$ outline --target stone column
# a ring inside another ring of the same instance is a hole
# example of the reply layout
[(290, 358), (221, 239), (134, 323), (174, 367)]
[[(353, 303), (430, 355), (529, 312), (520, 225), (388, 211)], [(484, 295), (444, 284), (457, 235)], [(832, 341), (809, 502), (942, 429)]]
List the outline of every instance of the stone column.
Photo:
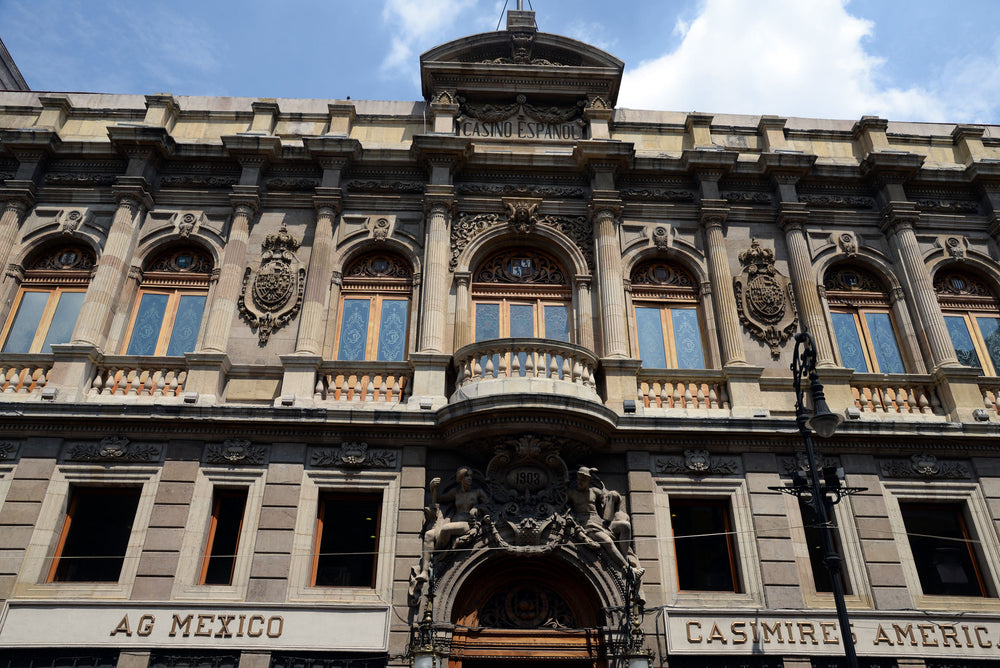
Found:
[(575, 280), (577, 311), (577, 318), (578, 344), (592, 351), (595, 347), (591, 289), (591, 276), (578, 276)]
[(779, 226), (784, 232), (789, 255), (789, 263), (793, 286), (802, 323), (812, 334), (816, 344), (817, 366), (835, 366), (832, 344), (826, 322), (824, 311), (819, 299), (817, 278), (814, 272), (804, 231), (804, 224), (808, 216), (804, 203), (781, 203), (777, 221)]
[(114, 192), (118, 206), (96, 270), (87, 290), (79, 315), (73, 337), (73, 344), (86, 344), (99, 348), (103, 347), (113, 308), (119, 301), (135, 247), (142, 219), (146, 210), (152, 207), (152, 201), (146, 190), (143, 178), (123, 177), (119, 181), (129, 180), (114, 187)]
[(621, 246), (617, 230), (618, 217), (621, 210), (621, 201), (616, 198), (603, 198), (595, 197), (591, 204), (600, 305), (603, 357), (614, 358), (629, 358), (628, 339), (626, 328), (625, 297)]
[(27, 213), (34, 204), (33, 189), (21, 188), (16, 189), (7, 187), (0, 190), (0, 197), (3, 201), (3, 211), (0, 215), (0, 267), (5, 267), (9, 260), (9, 255), (16, 240), (19, 229)]
[(427, 185), (424, 205), (427, 218), (427, 230), (426, 234), (424, 283), (421, 333), (419, 347), (421, 352), (444, 352), (444, 341), (447, 311), (447, 301), (450, 290), (449, 279), (450, 231), (451, 217), (455, 203), (454, 188), (449, 185)]
[(225, 353), (232, 322), (237, 310), (237, 303), (241, 289), (250, 227), (259, 209), (259, 189), (255, 186), (234, 186), (234, 191), (230, 197), (234, 212), (230, 230), (224, 251), (219, 279), (208, 316), (207, 325), (202, 351), (206, 352)]
[(309, 261), (308, 274), (300, 320), (296, 353), (321, 356), (326, 323), (327, 301), (332, 270), (331, 259), (333, 248), (333, 228), (341, 207), (339, 192), (335, 195), (317, 195), (313, 198), (317, 214), (314, 238)]
[(471, 330), (470, 313), (470, 295), (469, 291), (471, 278), (470, 272), (455, 272), (456, 296), (455, 321), (454, 328), (454, 345), (455, 351), (472, 342), (474, 337)]
[(723, 232), (723, 226), (728, 216), (729, 209), (724, 200), (711, 200), (703, 199), (700, 218), (701, 224), (705, 231), (712, 295), (724, 366), (747, 364), (733, 289), (733, 281), (728, 262), (728, 253)]
[(337, 355), (337, 351), (333, 349), (334, 341), (338, 324), (339, 302), (341, 290), (343, 282), (343, 273), (340, 271), (332, 271), (330, 276), (329, 287), (330, 294), (329, 299), (329, 307), (326, 320), (327, 324), (323, 347), (324, 350), (331, 350), (330, 355), (331, 359), (335, 359)]
[(931, 356), (932, 370), (944, 366), (959, 366), (957, 358), (933, 289), (932, 280), (923, 259), (914, 229), (920, 214), (912, 202), (891, 202), (884, 211), (881, 226), (896, 253), (906, 292), (910, 295)]

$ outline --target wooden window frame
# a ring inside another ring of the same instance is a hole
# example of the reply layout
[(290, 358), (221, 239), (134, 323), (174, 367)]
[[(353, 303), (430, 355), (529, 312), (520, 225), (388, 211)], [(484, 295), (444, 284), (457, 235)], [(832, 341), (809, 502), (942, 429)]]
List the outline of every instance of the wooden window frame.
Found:
[[(239, 543), (241, 542), (250, 500), (249, 487), (216, 487), (213, 492), (212, 508), (200, 574), (198, 582), (200, 585), (219, 586), (231, 586), (236, 569), (239, 550)], [(228, 582), (224, 583), (210, 583), (206, 582), (213, 553), (213, 549), (218, 529), (218, 521), (222, 504), (224, 497), (235, 497), (240, 495), (243, 500), (243, 512), (240, 517), (236, 531), (236, 551), (233, 555)]]
[(685, 301), (661, 301), (641, 298), (633, 300), (632, 311), (633, 322), (632, 333), (632, 343), (636, 358), (641, 358), (640, 352), (637, 309), (642, 308), (653, 308), (659, 311), (661, 328), (661, 332), (663, 336), (664, 356), (668, 364), (667, 369), (679, 369), (677, 354), (677, 348), (672, 323), (673, 309), (686, 310), (693, 310), (696, 315), (698, 325), (704, 368), (708, 369), (709, 359), (705, 323), (702, 310), (697, 300)]
[[(868, 367), (867, 371), (855, 371), (859, 373), (885, 373), (880, 369), (872, 338), (865, 315), (870, 314), (884, 314), (888, 315), (897, 350), (903, 367), (903, 373), (909, 373), (903, 347), (901, 342), (895, 317), (891, 307), (887, 306), (863, 307), (853, 307), (840, 305), (830, 307), (831, 323), (833, 314), (848, 314), (852, 316), (858, 333), (865, 361)], [(837, 339), (835, 328), (832, 330), (833, 341), (837, 348), (837, 353), (843, 366), (843, 358), (840, 352), (840, 343)]]
[(986, 346), (985, 341), (977, 321), (978, 316), (995, 319), (1000, 318), (1000, 311), (983, 310), (971, 311), (965, 311), (942, 308), (943, 317), (962, 317), (965, 323), (981, 366), (980, 368), (984, 376), (1000, 376), (1000, 369), (996, 368)]
[[(135, 298), (121, 350), (121, 355), (126, 355), (130, 344), (136, 320), (138, 316), (143, 296), (147, 294), (156, 295), (164, 295), (168, 297), (155, 348), (151, 356), (165, 356), (168, 348), (178, 307), (182, 296), (205, 296), (206, 300), (198, 330), (205, 321), (205, 312), (208, 308), (207, 289), (177, 289), (145, 287), (139, 290)], [(198, 345), (196, 339), (195, 350)]]
[[(979, 556), (973, 546), (977, 539), (969, 529), (968, 509), (967, 504), (959, 501), (951, 501), (941, 502), (912, 500), (900, 502), (899, 507), (905, 528), (907, 510), (921, 510), (938, 509), (951, 510), (961, 533), (965, 550), (971, 564), (975, 579), (975, 584), (979, 591), (978, 598), (996, 598), (991, 594), (984, 578)], [(924, 592), (924, 582), (919, 579), (919, 568), (918, 579), (920, 583), (922, 593), (926, 596), (959, 596), (967, 598), (977, 598), (976, 594), (931, 594)], [(912, 552), (915, 567), (918, 559), (925, 559), (927, 555), (918, 555)], [(907, 532), (907, 541), (910, 533)]]
[[(738, 556), (735, 543), (736, 539), (733, 528), (732, 507), (730, 499), (721, 497), (705, 498), (682, 496), (675, 496), (670, 499), (671, 519), (680, 508), (692, 508), (698, 506), (712, 506), (722, 509), (723, 526), (721, 530), (725, 538), (729, 564), (729, 573), (733, 588), (727, 589), (690, 590), (681, 588), (681, 565), (677, 547), (678, 536), (672, 529), (671, 534), (674, 541), (674, 552), (676, 561), (677, 591), (687, 593), (707, 591), (738, 594), (743, 593), (744, 587), (741, 580)], [(713, 527), (712, 533), (720, 533)], [(689, 536), (680, 536), (681, 540)]]
[(59, 302), (63, 294), (70, 293), (86, 293), (86, 287), (68, 286), (49, 286), (34, 284), (28, 284), (20, 287), (6, 322), (0, 335), (0, 339), (3, 343), (0, 347), (1, 351), (7, 344), (7, 339), (19, 313), (20, 306), (26, 293), (47, 293), (48, 297), (33, 339), (27, 354), (37, 354), (41, 352), (42, 346), (51, 326)]
[[(407, 306), (407, 314), (406, 323), (402, 334), (404, 343), (403, 354), (403, 360), (408, 359), (410, 326), (412, 311), (412, 300), (409, 291), (405, 293), (394, 293), (390, 292), (373, 294), (369, 291), (362, 291), (354, 289), (343, 289), (340, 296), (336, 334), (333, 344), (333, 358), (339, 361), (377, 361), (379, 341), (381, 332), (381, 314), (384, 301), (398, 301), (405, 302)], [(369, 299), (369, 307), (364, 360), (340, 360), (340, 346), (343, 330), (343, 322), (345, 301), (360, 299)]]
[(573, 342), (575, 333), (572, 319), (572, 303), (568, 293), (563, 299), (527, 294), (509, 293), (490, 298), (478, 294), (473, 300), (472, 319), (472, 332), (476, 332), (478, 305), (498, 304), (500, 313), (500, 331), (497, 339), (513, 338), (510, 334), (510, 307), (516, 305), (527, 305), (532, 307), (533, 331), (544, 333), (530, 338), (548, 339), (545, 333), (545, 306), (564, 306), (567, 311), (567, 328), (569, 336), (569, 343)]
[[(312, 561), (309, 582), (309, 587), (343, 589), (365, 587), (373, 590), (377, 588), (379, 572), (379, 553), (381, 545), (382, 514), (384, 510), (385, 498), (383, 491), (348, 492), (343, 490), (322, 490), (319, 495), (317, 508), (315, 529), (313, 541)], [(366, 585), (320, 585), (316, 584), (320, 561), (327, 504), (331, 502), (344, 502), (377, 501), (378, 506), (374, 516), (375, 525), (374, 529), (375, 537), (374, 552), (371, 557), (372, 563), (372, 573), (370, 583)]]

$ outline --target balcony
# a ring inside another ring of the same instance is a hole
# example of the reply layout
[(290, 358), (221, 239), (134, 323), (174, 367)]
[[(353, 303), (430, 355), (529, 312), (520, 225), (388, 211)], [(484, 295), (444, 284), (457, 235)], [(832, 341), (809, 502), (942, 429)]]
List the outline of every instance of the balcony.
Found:
[(131, 397), (146, 401), (182, 399), (188, 372), (185, 357), (123, 356), (105, 356), (96, 364), (96, 371), (90, 385), (88, 394), (90, 398)]
[(409, 362), (338, 361), (324, 363), (317, 372), (313, 398), (317, 404), (352, 404), (367, 407), (384, 407), (388, 404), (403, 404), (411, 393), (412, 377), (412, 368)]
[(646, 413), (658, 413), (678, 415), (698, 415), (707, 416), (718, 410), (729, 416), (730, 402), (727, 387), (727, 378), (724, 371), (718, 370), (640, 369), (637, 377), (638, 385), (637, 405), (643, 406)]
[(49, 354), (4, 354), (0, 363), (0, 394), (4, 395), (4, 400), (19, 400), (40, 396), (48, 381), (48, 377), (53, 365), (53, 356)]
[(565, 395), (601, 402), (594, 383), (598, 359), (592, 352), (580, 346), (556, 340), (529, 338), (508, 338), (483, 341), (462, 347), (454, 354), (454, 365), (456, 373), (455, 390), (450, 398), (451, 402), (491, 395), (516, 393)]

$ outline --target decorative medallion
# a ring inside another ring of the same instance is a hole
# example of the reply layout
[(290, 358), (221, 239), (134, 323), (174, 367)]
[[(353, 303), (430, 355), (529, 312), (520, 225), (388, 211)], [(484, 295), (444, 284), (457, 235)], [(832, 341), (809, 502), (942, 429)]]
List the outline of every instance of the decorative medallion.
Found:
[(697, 284), (693, 276), (685, 269), (679, 265), (661, 260), (654, 260), (638, 264), (633, 270), (631, 276), (632, 285), (647, 285), (661, 287), (676, 287), (696, 289)]
[(379, 218), (370, 224), (371, 235), (374, 240), (378, 242), (384, 242), (388, 238), (390, 231), (390, 224), (388, 219), (384, 218)]
[(88, 249), (81, 246), (63, 246), (55, 249), (38, 256), (28, 264), (27, 270), (54, 270), (58, 271), (71, 270), (78, 270), (85, 271), (93, 269), (96, 261), (94, 253)]
[(253, 446), (249, 440), (243, 439), (227, 439), (221, 444), (210, 444), (206, 446), (205, 455), (205, 462), (215, 464), (246, 465), (261, 465), (265, 463), (267, 449), (263, 446)]
[[(809, 472), (810, 468), (807, 455), (803, 452), (797, 452), (794, 457), (786, 457), (781, 459), (781, 468), (785, 474), (790, 475), (798, 471)], [(835, 469), (839, 467), (839, 463), (836, 459), (822, 456), (817, 453), (816, 459), (821, 471), (825, 469)]]
[(955, 260), (960, 262), (964, 260), (966, 256), (966, 249), (964, 239), (952, 236), (946, 239), (944, 245), (950, 256)]
[(858, 246), (856, 238), (854, 234), (849, 232), (841, 233), (837, 238), (837, 242), (841, 252), (847, 256), (852, 258), (856, 256), (858, 251)]
[(735, 456), (712, 456), (706, 449), (689, 449), (684, 451), (683, 456), (660, 456), (655, 459), (654, 468), (655, 472), (667, 474), (684, 474), (698, 477), (710, 475), (724, 475), (739, 474), (741, 470), (740, 458)]
[(197, 217), (192, 213), (188, 212), (179, 217), (177, 224), (177, 231), (179, 236), (185, 239), (189, 238), (197, 223)]
[(756, 239), (752, 239), (751, 247), (738, 255), (743, 268), (741, 274), (734, 278), (734, 289), (739, 317), (751, 335), (769, 346), (773, 357), (779, 357), (781, 347), (785, 344), (797, 327), (797, 320), (791, 282), (776, 269), (774, 250), (763, 248)]
[(240, 314), (257, 332), (260, 345), (266, 344), (272, 332), (282, 327), (296, 317), (301, 305), (304, 291), (306, 270), (294, 253), (301, 243), (288, 233), (283, 223), (278, 233), (267, 235), (262, 245), (261, 261), (256, 271), (247, 266), (238, 303)]
[(478, 612), (478, 621), (481, 626), (493, 628), (516, 629), (535, 629), (539, 628), (566, 629), (577, 629), (576, 617), (570, 605), (553, 590), (540, 586), (516, 585), (510, 588), (505, 587), (490, 597)]
[(901, 459), (883, 460), (879, 462), (882, 476), (892, 478), (945, 479), (967, 479), (972, 477), (971, 469), (966, 463), (957, 461), (941, 461), (934, 454), (920, 453), (912, 456), (908, 459)]
[(966, 272), (945, 269), (936, 273), (933, 283), (934, 291), (940, 295), (991, 297), (994, 296), (985, 282), (978, 277)]
[(487, 258), (479, 267), (473, 278), (473, 282), (490, 283), (561, 285), (568, 285), (568, 279), (562, 268), (553, 257), (533, 249), (513, 249), (501, 251)]
[(666, 251), (670, 246), (669, 228), (662, 226), (658, 226), (653, 230), (652, 239), (654, 244), (660, 251)]
[(159, 460), (161, 449), (158, 445), (131, 443), (126, 436), (106, 436), (97, 443), (76, 443), (69, 446), (64, 459), (75, 461), (119, 462), (123, 463), (142, 462), (154, 462)]
[(186, 246), (182, 248), (175, 248), (160, 254), (151, 261), (146, 271), (153, 272), (165, 272), (185, 274), (210, 274), (213, 268), (213, 262), (211, 256), (203, 250), (194, 246)]
[(508, 211), (508, 225), (513, 232), (520, 234), (528, 234), (534, 231), (537, 221), (537, 212), (542, 200), (534, 199), (505, 199), (504, 203)]
[(81, 210), (69, 210), (67, 211), (61, 211), (57, 217), (60, 227), (61, 233), (66, 236), (71, 236), (78, 231), (85, 220), (86, 212)]
[(352, 469), (370, 468), (393, 469), (397, 468), (398, 451), (389, 449), (371, 449), (366, 442), (343, 442), (338, 448), (319, 448), (312, 451), (309, 463), (314, 467), (321, 468), (345, 468)]

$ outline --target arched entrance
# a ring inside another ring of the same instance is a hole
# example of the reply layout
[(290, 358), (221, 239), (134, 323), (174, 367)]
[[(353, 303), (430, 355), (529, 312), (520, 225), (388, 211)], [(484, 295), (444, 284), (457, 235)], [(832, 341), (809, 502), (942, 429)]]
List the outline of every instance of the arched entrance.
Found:
[(592, 585), (566, 562), (553, 557), (528, 558), (522, 557), (500, 557), (486, 562), (465, 582), (455, 598), (451, 618), (456, 627), (451, 641), (450, 668), (498, 668), (515, 659), (521, 666), (539, 665), (548, 668), (603, 668), (607, 665), (599, 627), (605, 622), (601, 604)]

